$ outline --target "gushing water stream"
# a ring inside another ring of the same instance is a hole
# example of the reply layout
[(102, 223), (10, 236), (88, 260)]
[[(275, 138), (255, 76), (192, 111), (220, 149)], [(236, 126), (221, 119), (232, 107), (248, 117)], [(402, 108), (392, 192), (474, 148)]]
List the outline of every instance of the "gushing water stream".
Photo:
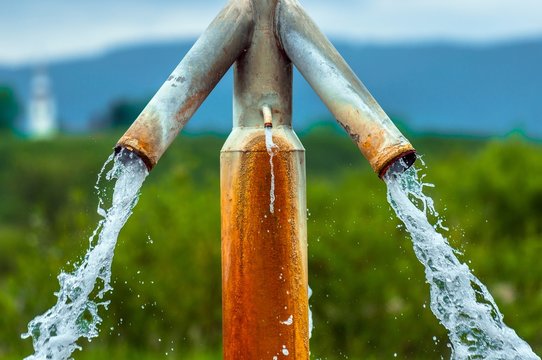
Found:
[(428, 222), (428, 215), (438, 216), (431, 199), (423, 194), (422, 189), (431, 185), (423, 182), (416, 169), (412, 168), (400, 175), (392, 174), (385, 177), (388, 188), (388, 200), (397, 215), (405, 225), (411, 236), (416, 256), (425, 268), (426, 279), (430, 286), (431, 310), (448, 332), (454, 360), (474, 359), (515, 360), (540, 359), (531, 349), (529, 345), (518, 336), (515, 331), (504, 324), (502, 315), (488, 290), (472, 273), (467, 265), (459, 261), (454, 251), (448, 243), (447, 239), (438, 232), (437, 228), (443, 228), (439, 221), (435, 227)]
[[(515, 360), (540, 359), (515, 332), (504, 324), (503, 317), (488, 290), (471, 272), (467, 265), (460, 262), (446, 239), (436, 229), (443, 228), (439, 220), (435, 227), (429, 223), (428, 215), (438, 216), (431, 199), (423, 194), (423, 188), (433, 186), (423, 182), (416, 169), (412, 168), (400, 175), (388, 174), (384, 179), (388, 187), (388, 201), (411, 235), (416, 256), (425, 268), (426, 279), (430, 286), (431, 310), (448, 331), (453, 360), (474, 359)], [(118, 235), (130, 215), (138, 199), (140, 189), (148, 173), (144, 163), (132, 153), (122, 152), (116, 158), (112, 155), (105, 163), (98, 177), (96, 188), (100, 196), (98, 212), (102, 217), (89, 240), (90, 246), (81, 264), (71, 273), (62, 272), (58, 277), (61, 289), (55, 293), (58, 301), (51, 309), (31, 321), (23, 338), (33, 337), (34, 354), (25, 359), (29, 360), (65, 360), (82, 347), (76, 343), (82, 336), (90, 340), (98, 335), (102, 318), (97, 314), (100, 307), (107, 308), (109, 302), (103, 299), (105, 294), (111, 290), (111, 266)], [(271, 180), (270, 197), (270, 213), (274, 212), (274, 183), (273, 158), (277, 145), (272, 141), (272, 128), (265, 128), (266, 149), (270, 157)], [(113, 167), (104, 176), (109, 181), (115, 180), (111, 206), (105, 211), (102, 188), (99, 184), (103, 173), (114, 159)]]
[(265, 137), (266, 149), (269, 155), (270, 169), (271, 176), (270, 193), (270, 203), (269, 205), (270, 213), (274, 213), (275, 191), (275, 181), (274, 168), (273, 161), (274, 153), (278, 147), (273, 141), (272, 136), (272, 127), (265, 127)]
[[(82, 336), (90, 340), (99, 335), (98, 327), (102, 321), (98, 313), (99, 307), (107, 308), (109, 302), (103, 299), (104, 295), (111, 290), (111, 265), (118, 234), (129, 217), (138, 199), (140, 188), (147, 175), (147, 170), (143, 162), (136, 155), (123, 151), (116, 156), (111, 155), (104, 165), (98, 177), (96, 188), (100, 197), (98, 208), (98, 213), (103, 217), (89, 240), (90, 246), (81, 264), (71, 273), (62, 272), (58, 277), (60, 289), (56, 294), (57, 302), (51, 309), (31, 321), (28, 326), (28, 332), (22, 335), (23, 338), (33, 337), (34, 354), (25, 359), (29, 360), (44, 360), (48, 359), (61, 360), (68, 359), (74, 351), (82, 348), (76, 343)], [(106, 180), (111, 181), (116, 180), (113, 193), (111, 206), (107, 210), (103, 209), (103, 192), (99, 184), (102, 174), (114, 158), (113, 168), (106, 173)]]

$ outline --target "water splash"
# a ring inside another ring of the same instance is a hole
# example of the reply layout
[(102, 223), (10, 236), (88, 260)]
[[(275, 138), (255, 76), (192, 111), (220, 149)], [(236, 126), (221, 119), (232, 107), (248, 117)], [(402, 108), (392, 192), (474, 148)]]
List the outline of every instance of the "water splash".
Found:
[[(313, 316), (310, 305), (309, 303), (308, 312), (308, 321), (309, 339), (312, 337), (313, 328), (314, 330)], [(313, 293), (313, 292), (309, 285), (308, 288), (308, 299), (310, 302), (310, 299)]]
[(270, 158), (269, 162), (270, 162), (271, 181), (270, 190), (270, 202), (269, 207), (270, 213), (274, 213), (275, 191), (275, 178), (274, 171), (273, 158), (278, 147), (273, 141), (272, 136), (272, 127), (265, 127), (265, 138), (266, 148)]
[[(43, 360), (47, 359), (62, 360), (68, 359), (75, 350), (82, 350), (76, 342), (82, 337), (90, 339), (98, 336), (102, 318), (97, 314), (100, 307), (107, 309), (109, 301), (103, 300), (104, 295), (112, 289), (110, 284), (111, 274), (111, 265), (119, 232), (131, 214), (137, 202), (140, 188), (148, 173), (144, 164), (135, 154), (123, 151), (116, 156), (111, 155), (104, 165), (98, 177), (96, 187), (99, 196), (98, 213), (103, 217), (89, 240), (89, 249), (80, 265), (71, 273), (62, 272), (58, 277), (60, 289), (56, 294), (57, 302), (52, 308), (29, 323), (27, 333), (22, 334), (22, 338), (33, 337), (34, 354), (25, 359), (30, 360)], [(111, 206), (104, 211), (104, 191), (100, 185), (101, 177), (107, 167), (114, 160), (113, 168), (106, 173), (106, 180), (111, 181), (116, 180), (114, 187)]]
[(415, 254), (425, 268), (426, 279), (430, 286), (431, 310), (443, 326), (447, 329), (452, 349), (452, 359), (519, 359), (540, 359), (531, 349), (529, 345), (518, 336), (515, 331), (504, 324), (502, 315), (488, 290), (471, 272), (467, 265), (459, 261), (454, 250), (450, 246), (446, 238), (439, 233), (437, 229), (444, 229), (440, 221), (433, 227), (428, 220), (428, 215), (439, 217), (435, 210), (432, 199), (423, 194), (423, 188), (434, 186), (423, 182), (416, 169), (412, 168), (401, 175), (387, 174), (385, 180), (388, 187), (388, 200), (397, 215), (405, 225), (412, 238)]

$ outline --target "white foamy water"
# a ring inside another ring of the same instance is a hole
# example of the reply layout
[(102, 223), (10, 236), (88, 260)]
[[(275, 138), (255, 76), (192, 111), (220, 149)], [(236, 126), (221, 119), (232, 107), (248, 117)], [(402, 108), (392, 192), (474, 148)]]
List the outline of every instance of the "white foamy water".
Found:
[[(43, 314), (38, 316), (29, 323), (27, 333), (23, 334), (22, 338), (32, 337), (35, 353), (25, 359), (29, 360), (64, 360), (69, 358), (74, 351), (82, 348), (76, 343), (82, 336), (90, 340), (99, 334), (98, 328), (102, 321), (98, 313), (100, 307), (107, 309), (109, 301), (104, 300), (104, 295), (112, 289), (110, 285), (111, 273), (111, 265), (119, 232), (131, 214), (138, 199), (140, 187), (148, 173), (144, 163), (134, 154), (122, 151), (117, 157), (111, 155), (103, 167), (98, 177), (96, 188), (100, 197), (98, 208), (98, 213), (103, 217), (89, 240), (90, 244), (89, 249), (81, 263), (73, 272), (63, 272), (58, 276), (60, 290), (55, 293), (58, 302)], [(114, 158), (113, 168), (106, 173), (106, 180), (115, 181), (111, 206), (106, 210), (102, 207), (104, 203), (103, 192), (99, 186), (102, 174)]]
[(269, 205), (270, 213), (274, 213), (275, 191), (275, 180), (273, 160), (274, 154), (278, 146), (273, 142), (272, 135), (272, 127), (265, 127), (265, 138), (266, 148), (268, 153), (270, 157), (269, 161), (270, 163), (271, 181), (270, 190), (270, 203)]
[[(313, 320), (313, 316), (309, 303), (308, 312), (308, 324), (309, 336), (309, 340), (312, 336), (312, 334), (314, 326)], [(313, 293), (313, 292), (309, 285), (308, 290), (308, 299), (310, 302), (310, 299)]]
[(402, 220), (411, 236), (416, 256), (425, 268), (426, 279), (430, 286), (431, 310), (443, 326), (447, 329), (452, 351), (451, 360), (474, 359), (515, 360), (540, 359), (532, 350), (529, 345), (518, 336), (514, 330), (505, 325), (503, 318), (493, 298), (484, 285), (473, 275), (468, 266), (457, 259), (455, 250), (451, 248), (446, 238), (437, 231), (438, 228), (444, 229), (439, 220), (435, 226), (431, 225), (427, 215), (439, 217), (433, 206), (433, 200), (422, 193), (423, 187), (433, 186), (423, 182), (415, 169), (411, 168), (401, 175), (387, 175), (385, 179), (388, 187), (388, 200), (398, 217)]

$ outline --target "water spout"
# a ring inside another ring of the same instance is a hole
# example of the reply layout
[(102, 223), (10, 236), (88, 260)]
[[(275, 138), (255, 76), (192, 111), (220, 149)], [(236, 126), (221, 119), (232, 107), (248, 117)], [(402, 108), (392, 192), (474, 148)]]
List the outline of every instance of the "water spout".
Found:
[[(74, 271), (69, 273), (63, 272), (58, 276), (60, 290), (55, 293), (58, 302), (45, 313), (32, 320), (28, 325), (28, 332), (22, 335), (22, 338), (32, 337), (35, 353), (25, 359), (32, 360), (43, 360), (47, 359), (64, 360), (70, 358), (73, 352), (82, 348), (76, 343), (82, 336), (90, 340), (99, 335), (99, 326), (102, 320), (98, 313), (100, 307), (107, 308), (109, 301), (104, 300), (104, 295), (113, 289), (110, 284), (111, 276), (111, 267), (116, 243), (120, 231), (130, 216), (139, 196), (139, 191), (148, 173), (142, 160), (132, 153), (125, 150), (115, 155), (111, 155), (104, 165), (98, 177), (96, 188), (100, 197), (97, 212), (103, 217), (89, 240), (89, 248), (82, 262)], [(113, 168), (106, 173), (106, 180), (115, 181), (111, 207), (104, 209), (104, 191), (100, 183), (101, 177), (109, 163), (114, 160)]]

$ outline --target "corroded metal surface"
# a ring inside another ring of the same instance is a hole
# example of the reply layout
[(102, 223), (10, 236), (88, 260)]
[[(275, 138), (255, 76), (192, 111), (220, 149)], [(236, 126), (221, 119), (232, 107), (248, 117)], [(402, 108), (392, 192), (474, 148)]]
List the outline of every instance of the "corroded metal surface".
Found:
[(141, 156), (149, 169), (153, 167), (179, 132), (223, 76), (243, 51), (249, 46), (253, 28), (253, 17), (252, 4), (250, 0), (231, 1), (213, 21), (161, 87), (133, 124), (119, 141), (116, 147), (125, 147)]
[(363, 154), (367, 158), (375, 172), (380, 175), (391, 163), (403, 154), (411, 154), (414, 150), (412, 146), (399, 131), (333, 46), (304, 11), (296, 0), (281, 0), (278, 9), (278, 13), (276, 18), (278, 35), (286, 53), (357, 145)]
[(271, 214), (269, 205), (271, 176), (270, 172), (269, 155), (266, 150), (263, 125), (259, 128), (235, 128), (221, 152), (222, 265), (223, 324), (224, 360), (244, 360), (286, 358), (304, 360), (309, 359), (307, 272), (306, 213), (304, 149), (290, 127), (274, 128), (273, 140), (279, 147), (273, 159), (275, 180), (275, 210)]

